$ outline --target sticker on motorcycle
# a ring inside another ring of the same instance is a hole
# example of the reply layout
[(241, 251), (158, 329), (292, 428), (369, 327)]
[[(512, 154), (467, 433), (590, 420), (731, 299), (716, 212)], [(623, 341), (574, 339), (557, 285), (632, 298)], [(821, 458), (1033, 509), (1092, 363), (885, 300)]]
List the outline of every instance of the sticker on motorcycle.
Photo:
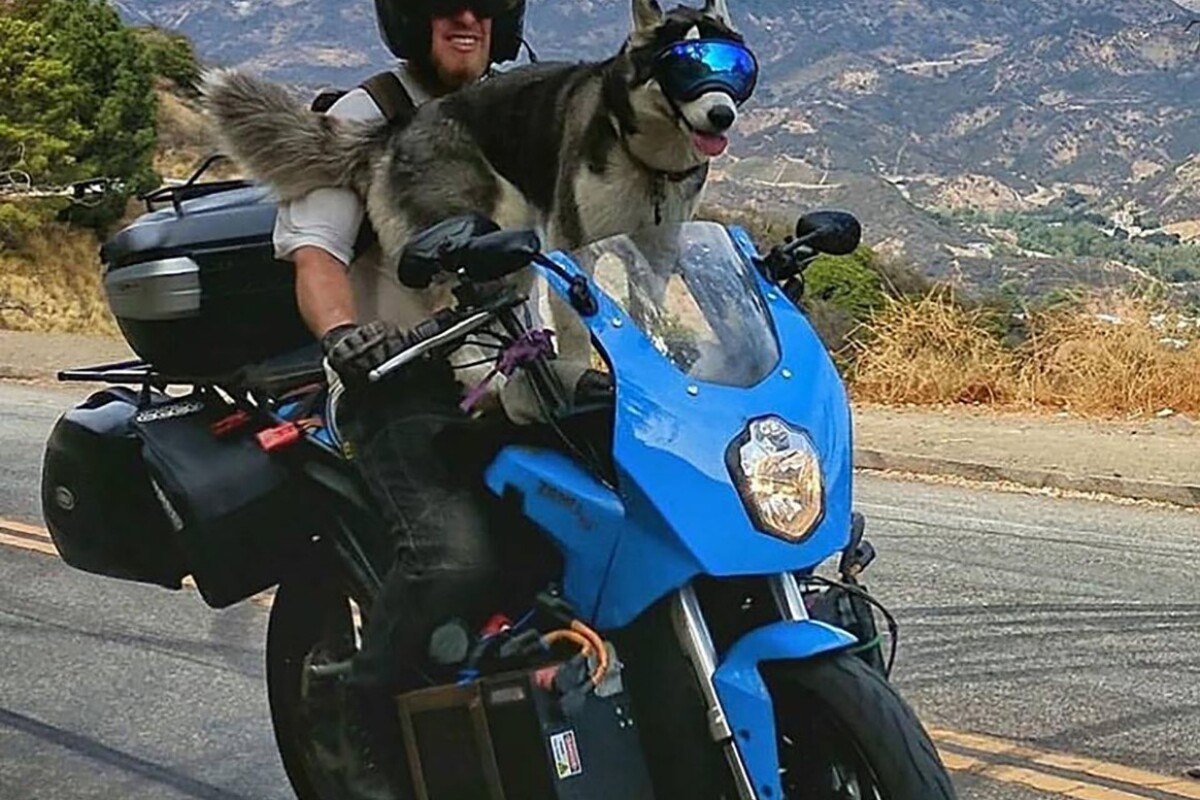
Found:
[(557, 774), (560, 780), (579, 775), (583, 772), (574, 731), (570, 730), (556, 734), (549, 739), (554, 757)]

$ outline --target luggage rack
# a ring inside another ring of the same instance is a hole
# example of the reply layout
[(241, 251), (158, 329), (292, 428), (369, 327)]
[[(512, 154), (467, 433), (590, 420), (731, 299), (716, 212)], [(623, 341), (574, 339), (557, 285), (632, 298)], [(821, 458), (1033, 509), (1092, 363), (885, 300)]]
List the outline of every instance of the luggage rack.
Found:
[(224, 154), (215, 153), (204, 160), (192, 175), (182, 184), (164, 186), (138, 196), (145, 203), (148, 212), (155, 212), (157, 204), (170, 202), (176, 214), (182, 217), (183, 213), (182, 202), (226, 191), (255, 186), (253, 182), (243, 179), (218, 180), (199, 183), (200, 177), (217, 161), (229, 159)]
[(169, 385), (192, 384), (207, 385), (218, 384), (232, 377), (228, 375), (190, 375), (160, 371), (151, 364), (143, 360), (130, 360), (107, 364), (59, 371), (56, 376), (60, 382), (82, 382), (120, 384), (135, 384), (147, 387), (162, 388)]
[[(89, 383), (103, 383), (113, 385), (137, 385), (140, 389), (142, 401), (148, 403), (151, 389), (163, 390), (169, 385), (195, 385), (203, 392), (236, 382), (237, 372), (220, 375), (208, 374), (200, 376), (163, 372), (144, 360), (130, 360), (94, 366), (59, 371), (56, 376), (60, 382)], [(336, 458), (341, 459), (340, 436), (335, 426), (323, 425), (303, 431), (303, 438)], [(283, 403), (284, 410), (258, 405), (247, 405), (244, 398), (231, 395), (230, 399), (236, 407), (253, 414), (260, 414), (272, 424), (288, 423), (286, 407), (299, 405), (300, 401), (289, 397), (275, 398)], [(321, 400), (323, 406), (328, 398)]]

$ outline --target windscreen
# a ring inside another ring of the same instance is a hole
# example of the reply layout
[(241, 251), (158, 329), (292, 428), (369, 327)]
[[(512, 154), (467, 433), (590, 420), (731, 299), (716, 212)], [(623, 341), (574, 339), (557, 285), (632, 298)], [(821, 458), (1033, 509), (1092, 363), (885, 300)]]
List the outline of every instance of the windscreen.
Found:
[(571, 256), (592, 275), (597, 285), (619, 303), (660, 352), (688, 376), (700, 381), (747, 388), (763, 379), (778, 362), (780, 355), (769, 314), (748, 263), (742, 258), (726, 230), (716, 223), (689, 222), (659, 226), (603, 239), (572, 252)]

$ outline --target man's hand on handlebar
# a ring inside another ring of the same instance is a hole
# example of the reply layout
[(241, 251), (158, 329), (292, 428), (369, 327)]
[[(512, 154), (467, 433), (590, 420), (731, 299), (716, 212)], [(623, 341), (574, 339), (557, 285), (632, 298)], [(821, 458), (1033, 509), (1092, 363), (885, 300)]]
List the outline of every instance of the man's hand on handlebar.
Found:
[(403, 330), (392, 323), (379, 320), (360, 325), (348, 324), (334, 327), (321, 338), (322, 348), (331, 366), (347, 387), (356, 387), (368, 384), (370, 373), (400, 353), (446, 328), (459, 316), (449, 309), (439, 312), (410, 330)]

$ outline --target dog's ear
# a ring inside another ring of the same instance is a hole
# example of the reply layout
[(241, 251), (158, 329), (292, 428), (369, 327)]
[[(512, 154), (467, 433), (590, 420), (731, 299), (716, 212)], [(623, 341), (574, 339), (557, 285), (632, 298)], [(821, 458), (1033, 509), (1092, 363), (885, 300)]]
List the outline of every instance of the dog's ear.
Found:
[(664, 18), (662, 9), (657, 0), (632, 0), (632, 12), (635, 32), (641, 33), (649, 30), (660, 24)]
[(705, 4), (703, 13), (718, 20), (731, 29), (735, 29), (731, 15), (728, 6), (728, 0), (705, 0)]

